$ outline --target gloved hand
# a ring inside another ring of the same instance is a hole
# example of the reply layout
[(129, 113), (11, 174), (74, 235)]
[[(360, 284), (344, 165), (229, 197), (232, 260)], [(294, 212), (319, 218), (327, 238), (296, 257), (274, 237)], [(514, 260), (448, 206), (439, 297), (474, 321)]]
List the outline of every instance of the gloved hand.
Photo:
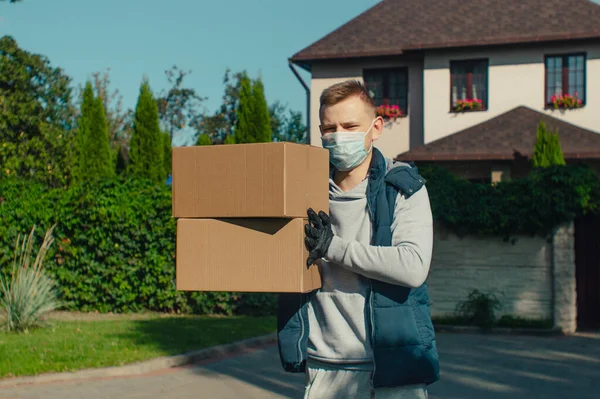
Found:
[(313, 209), (309, 207), (308, 214), (309, 224), (305, 225), (305, 234), (306, 232), (305, 243), (310, 255), (307, 260), (307, 266), (313, 265), (316, 260), (325, 257), (334, 235), (331, 226), (331, 222), (328, 214), (322, 211), (317, 215)]

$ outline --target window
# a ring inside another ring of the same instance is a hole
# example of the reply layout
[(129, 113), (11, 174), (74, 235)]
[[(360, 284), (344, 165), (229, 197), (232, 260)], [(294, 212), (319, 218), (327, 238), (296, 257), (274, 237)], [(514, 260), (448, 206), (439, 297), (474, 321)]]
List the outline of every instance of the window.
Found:
[(586, 54), (570, 54), (564, 55), (547, 56), (545, 61), (546, 75), (545, 105), (551, 105), (553, 96), (571, 95), (577, 97), (585, 105), (586, 63)]
[(368, 89), (376, 105), (376, 106), (385, 105), (398, 105), (403, 115), (406, 115), (408, 110), (408, 68), (395, 68), (393, 69), (372, 69), (364, 71), (364, 80), (366, 88)]
[(455, 61), (451, 62), (451, 109), (455, 111), (474, 110), (483, 110), (487, 109), (488, 103), (487, 97), (488, 75), (488, 60), (469, 60), (465, 61)]

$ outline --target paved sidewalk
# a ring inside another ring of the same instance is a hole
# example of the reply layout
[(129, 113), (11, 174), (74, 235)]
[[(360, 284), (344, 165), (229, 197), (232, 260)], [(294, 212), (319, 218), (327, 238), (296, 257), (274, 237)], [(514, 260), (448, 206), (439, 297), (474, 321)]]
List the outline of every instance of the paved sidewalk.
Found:
[[(435, 399), (463, 399), (538, 398), (561, 399), (565, 398), (592, 399), (600, 398), (600, 335), (565, 337), (494, 336), (461, 334), (438, 334), (442, 373), (442, 380), (430, 387), (430, 398)], [(77, 382), (47, 384), (0, 389), (0, 399), (101, 399), (105, 398), (142, 399), (196, 399), (200, 398), (229, 399), (247, 398), (251, 399), (302, 398), (304, 380), (302, 375), (293, 375), (281, 371), (276, 346), (250, 351), (243, 355), (208, 364), (159, 371), (144, 376), (90, 380)]]

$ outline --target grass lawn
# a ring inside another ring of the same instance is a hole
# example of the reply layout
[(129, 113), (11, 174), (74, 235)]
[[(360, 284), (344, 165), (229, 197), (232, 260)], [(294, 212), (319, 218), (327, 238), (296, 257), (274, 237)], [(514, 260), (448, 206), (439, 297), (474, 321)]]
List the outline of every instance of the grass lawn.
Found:
[(49, 372), (73, 371), (86, 368), (116, 366), (167, 355), (175, 355), (190, 351), (271, 333), (276, 331), (276, 319), (272, 317), (229, 317), (183, 316), (161, 317), (154, 316), (141, 320), (137, 319), (131, 320), (126, 319), (89, 321), (51, 321), (49, 327), (21, 334), (0, 331), (0, 377), (31, 375)]

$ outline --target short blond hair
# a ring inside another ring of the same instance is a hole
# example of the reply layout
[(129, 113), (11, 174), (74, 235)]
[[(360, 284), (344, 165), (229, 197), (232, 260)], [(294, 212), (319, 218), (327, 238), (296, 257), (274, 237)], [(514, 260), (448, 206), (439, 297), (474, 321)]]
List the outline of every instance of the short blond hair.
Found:
[(321, 114), (323, 107), (334, 105), (344, 100), (353, 96), (357, 96), (367, 105), (372, 109), (374, 115), (376, 115), (376, 106), (367, 89), (359, 80), (348, 80), (343, 82), (332, 85), (323, 91), (320, 97), (320, 101), (319, 116)]

